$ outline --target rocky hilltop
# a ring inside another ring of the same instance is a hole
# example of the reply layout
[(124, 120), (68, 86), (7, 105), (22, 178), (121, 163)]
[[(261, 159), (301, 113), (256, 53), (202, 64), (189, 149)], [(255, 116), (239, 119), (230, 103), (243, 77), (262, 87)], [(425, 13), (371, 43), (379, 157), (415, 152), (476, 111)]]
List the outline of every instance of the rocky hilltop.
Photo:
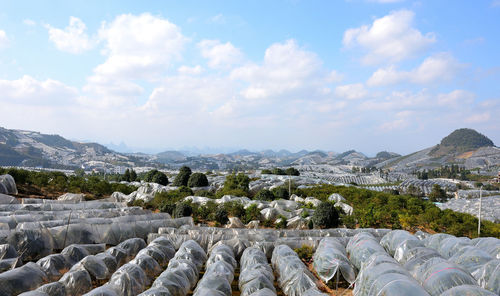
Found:
[(430, 169), (442, 166), (455, 164), (463, 166), (469, 169), (495, 167), (500, 165), (500, 148), (496, 147), (490, 139), (484, 135), (472, 129), (462, 128), (454, 131), (449, 135), (443, 138), (441, 142), (435, 146), (424, 149), (411, 154), (387, 160), (378, 164), (377, 167), (382, 168), (387, 168), (396, 171), (405, 171), (409, 172), (421, 169)]

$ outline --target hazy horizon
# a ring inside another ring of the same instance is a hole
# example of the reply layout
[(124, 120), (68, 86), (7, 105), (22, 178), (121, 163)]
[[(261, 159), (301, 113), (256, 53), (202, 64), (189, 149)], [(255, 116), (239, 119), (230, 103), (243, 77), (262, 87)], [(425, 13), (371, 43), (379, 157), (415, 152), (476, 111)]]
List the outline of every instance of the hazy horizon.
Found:
[(28, 130), (99, 143), (106, 146), (112, 144), (148, 153), (187, 148), (213, 151), (283, 149), (295, 152), (303, 149), (342, 152), (352, 149), (371, 156), (381, 151), (408, 154), (434, 145), (454, 130), (465, 127), (474, 129), (490, 138), (496, 144), (500, 143), (500, 36), (496, 30), (500, 25), (500, 0), (478, 2), (385, 0), (305, 1), (184, 1), (180, 2), (130, 1), (73, 1), (54, 4), (35, 1), (17, 2), (1, 1), (2, 7), (0, 14), (0, 127)]

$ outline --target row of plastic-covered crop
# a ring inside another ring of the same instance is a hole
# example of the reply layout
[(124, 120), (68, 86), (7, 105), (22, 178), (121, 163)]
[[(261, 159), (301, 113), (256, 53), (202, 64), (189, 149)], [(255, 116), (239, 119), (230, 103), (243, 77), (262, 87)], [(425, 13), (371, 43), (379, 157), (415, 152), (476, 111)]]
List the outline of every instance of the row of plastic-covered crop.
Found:
[(319, 277), (325, 282), (338, 281), (339, 274), (348, 282), (354, 285), (354, 296), (379, 295), (430, 295), (434, 296), (471, 295), (485, 296), (494, 295), (500, 295), (500, 240), (495, 238), (480, 238), (471, 240), (467, 238), (459, 238), (445, 234), (428, 235), (421, 233), (416, 236), (401, 230), (395, 230), (385, 235), (380, 241), (368, 232), (360, 233), (351, 238), (345, 247), (337, 238), (324, 238), (320, 243), (313, 257), (313, 265)]

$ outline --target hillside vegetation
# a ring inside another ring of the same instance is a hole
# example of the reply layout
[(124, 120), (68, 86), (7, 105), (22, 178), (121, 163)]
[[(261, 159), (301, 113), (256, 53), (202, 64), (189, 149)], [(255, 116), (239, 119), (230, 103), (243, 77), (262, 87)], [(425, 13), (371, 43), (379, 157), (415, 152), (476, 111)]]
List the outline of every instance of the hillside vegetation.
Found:
[(494, 142), (484, 135), (472, 129), (462, 128), (454, 131), (449, 135), (442, 139), (441, 143), (434, 148), (431, 152), (431, 156), (442, 156), (447, 154), (456, 153), (462, 153), (484, 147), (494, 146)]

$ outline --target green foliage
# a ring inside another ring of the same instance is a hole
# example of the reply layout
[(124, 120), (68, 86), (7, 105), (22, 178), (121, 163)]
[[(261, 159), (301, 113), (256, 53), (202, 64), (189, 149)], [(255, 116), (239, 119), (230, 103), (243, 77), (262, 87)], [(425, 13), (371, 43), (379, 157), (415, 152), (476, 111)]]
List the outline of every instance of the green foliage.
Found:
[(152, 179), (152, 182), (155, 183), (166, 186), (169, 182), (168, 177), (163, 172), (159, 172), (155, 174)]
[(172, 215), (176, 207), (176, 204), (174, 203), (164, 202), (157, 208), (162, 212), (168, 213)]
[(128, 169), (126, 169), (126, 170), (123, 176), (122, 175), (122, 180), (125, 181), (130, 182), (131, 180), (130, 174), (130, 170)]
[(187, 183), (188, 187), (204, 187), (209, 185), (208, 180), (205, 174), (201, 173), (193, 173), (189, 178)]
[(188, 182), (192, 172), (190, 168), (186, 166), (182, 166), (179, 171), (179, 172), (175, 178), (173, 184), (175, 186), (188, 186)]
[(187, 187), (182, 186), (175, 190), (170, 191), (166, 192), (162, 192), (156, 193), (154, 198), (153, 199), (150, 203), (153, 208), (155, 209), (159, 209), (162, 205), (167, 204), (174, 204), (183, 200), (185, 197), (193, 195), (193, 193), (191, 189)]
[(207, 190), (202, 189), (204, 190), (199, 190), (194, 192), (195, 197), (196, 196), (199, 196), (211, 198), (215, 198), (215, 194), (211, 191)]
[(240, 202), (236, 201), (232, 201), (230, 202), (225, 202), (223, 206), (224, 208), (227, 212), (229, 216), (236, 217), (242, 219), (246, 213), (246, 212), (243, 205)]
[(287, 175), (296, 176), (300, 176), (300, 172), (296, 169), (292, 167), (285, 169), (285, 174)]
[(303, 245), (299, 248), (294, 249), (300, 259), (305, 262), (310, 262), (312, 258), (314, 251), (312, 247), (307, 245)]
[(265, 189), (261, 189), (255, 196), (254, 199), (258, 200), (267, 201), (273, 201), (275, 197), (273, 193), (269, 190), (264, 188)]
[(287, 225), (287, 220), (285, 216), (281, 215), (279, 215), (276, 220), (275, 227), (278, 229), (285, 229)]
[(329, 202), (321, 202), (317, 207), (312, 217), (313, 222), (315, 227), (320, 228), (333, 228), (338, 227), (339, 223), (339, 211), (335, 207), (333, 203)]
[[(417, 197), (406, 195), (394, 196), (388, 193), (371, 191), (353, 187), (348, 187), (329, 185), (321, 185), (313, 187), (299, 190), (301, 196), (314, 196), (322, 200), (326, 200), (329, 195), (333, 193), (338, 193), (347, 199), (347, 203), (354, 206), (354, 212), (352, 217), (342, 216), (342, 222), (349, 227), (357, 226), (364, 227), (404, 229), (411, 231), (416, 231), (421, 229), (453, 234), (459, 236), (467, 236), (471, 238), (477, 237), (477, 218), (465, 213), (457, 213), (450, 210), (441, 210), (431, 202), (423, 200)], [(487, 236), (500, 237), (500, 224), (496, 224), (488, 221), (482, 221), (482, 225), (481, 232), (482, 236)]]
[(489, 146), (494, 146), (493, 142), (489, 138), (478, 132), (472, 129), (462, 128), (463, 129), (458, 129), (454, 131), (449, 135), (447, 137), (443, 138), (440, 145), (447, 146), (463, 147), (467, 149), (476, 149), (480, 147)]
[(262, 171), (261, 169), (261, 174), (272, 174), (272, 171), (268, 169), (263, 169)]
[[(169, 182), (168, 178), (164, 173), (155, 169), (146, 173), (144, 179), (146, 182), (150, 182), (155, 183), (166, 186)], [(129, 172), (129, 174), (129, 180), (131, 177)]]
[(248, 176), (244, 173), (240, 173), (237, 175), (233, 173), (227, 176), (226, 177), (223, 188), (216, 193), (216, 197), (219, 198), (225, 195), (248, 196), (249, 186), (250, 180)]
[(176, 204), (174, 212), (174, 215), (176, 218), (185, 217), (191, 216), (192, 212), (193, 214), (193, 209), (190, 203), (180, 202)]
[(441, 188), (438, 184), (434, 184), (432, 188), (432, 190), (429, 196), (430, 201), (435, 202), (447, 202), (445, 201), (449, 198), (448, 197), (445, 190)]
[(216, 221), (222, 225), (226, 224), (228, 221), (228, 214), (227, 210), (223, 207), (218, 207), (216, 211), (215, 212), (215, 221)]
[(272, 174), (277, 175), (286, 175), (285, 171), (283, 169), (279, 168), (275, 168), (272, 170)]
[(247, 223), (254, 220), (258, 220), (260, 221), (261, 216), (260, 211), (257, 206), (256, 204), (253, 204), (248, 207), (247, 208), (245, 211), (244, 223)]
[(283, 186), (278, 187), (274, 188), (271, 191), (276, 199), (289, 199), (289, 194), (288, 189)]

